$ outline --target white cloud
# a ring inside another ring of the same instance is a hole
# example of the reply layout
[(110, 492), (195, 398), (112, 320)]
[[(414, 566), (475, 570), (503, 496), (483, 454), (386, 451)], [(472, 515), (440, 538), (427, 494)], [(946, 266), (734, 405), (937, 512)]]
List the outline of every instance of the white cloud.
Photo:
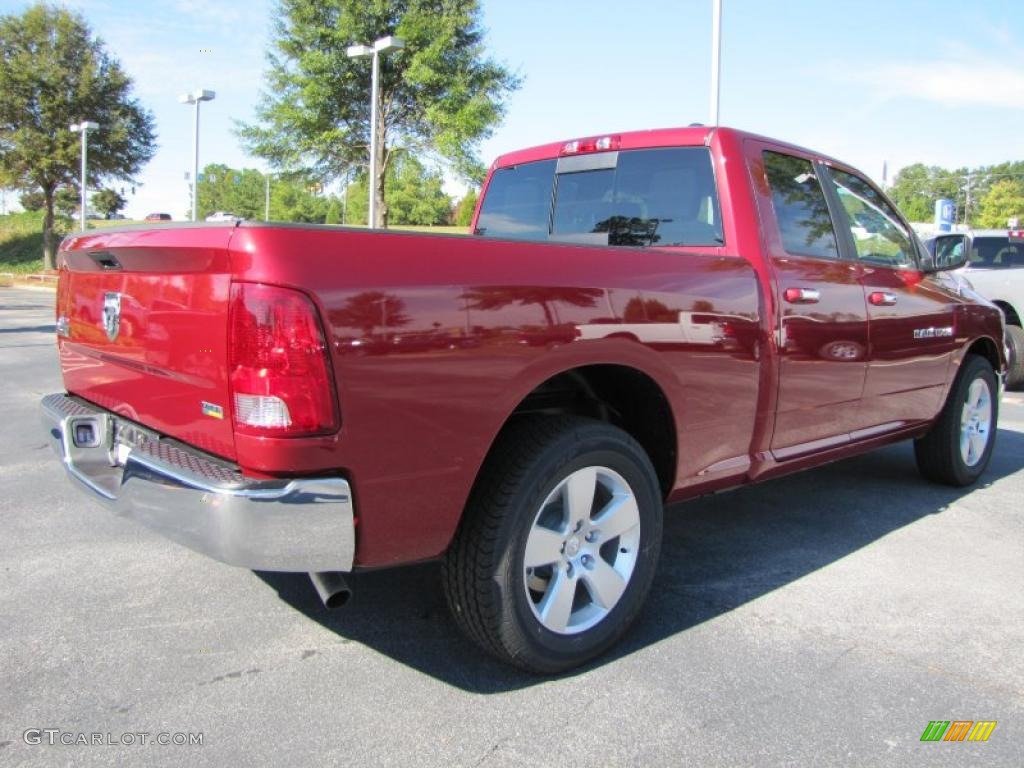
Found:
[(948, 107), (984, 106), (1019, 110), (1024, 109), (1024, 60), (1008, 61), (1005, 55), (997, 60), (974, 53), (958, 53), (955, 57), (929, 61), (895, 61), (866, 68), (848, 79), (873, 86), (883, 98), (907, 98), (918, 99)]

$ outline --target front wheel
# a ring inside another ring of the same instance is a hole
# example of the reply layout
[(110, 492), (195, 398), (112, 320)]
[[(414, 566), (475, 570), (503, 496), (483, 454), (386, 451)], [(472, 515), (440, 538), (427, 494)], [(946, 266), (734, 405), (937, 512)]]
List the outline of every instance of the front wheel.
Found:
[(993, 451), (998, 419), (998, 389), (994, 372), (990, 363), (983, 357), (969, 354), (963, 363), (944, 407), (929, 432), (915, 441), (915, 457), (922, 475), (932, 481), (954, 486), (965, 486), (974, 483), (986, 469)]
[(662, 503), (655, 473), (647, 454), (629, 434), (603, 422), (569, 416), (525, 418), (506, 429), (482, 473), (443, 567), (446, 596), (457, 623), (472, 640), (499, 659), (533, 672), (550, 674), (573, 668), (603, 652), (619, 639), (637, 616), (650, 587), (660, 548), (662, 529)]

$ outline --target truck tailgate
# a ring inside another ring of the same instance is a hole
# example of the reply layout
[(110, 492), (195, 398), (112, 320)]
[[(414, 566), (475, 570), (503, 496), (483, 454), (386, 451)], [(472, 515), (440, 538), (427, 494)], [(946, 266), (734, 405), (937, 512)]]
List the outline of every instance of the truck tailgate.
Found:
[(60, 274), (57, 307), (59, 357), (67, 390), (97, 405), (211, 453), (234, 460), (235, 450), (229, 403), (227, 335), (231, 269), (228, 247), (235, 226), (229, 225), (93, 233), (70, 237), (63, 243), (58, 259)]

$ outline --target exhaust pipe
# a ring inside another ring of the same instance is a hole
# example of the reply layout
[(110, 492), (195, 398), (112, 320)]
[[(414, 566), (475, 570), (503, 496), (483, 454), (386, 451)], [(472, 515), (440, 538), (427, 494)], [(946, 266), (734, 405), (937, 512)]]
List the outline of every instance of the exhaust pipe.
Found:
[(312, 572), (308, 574), (324, 606), (328, 609), (336, 609), (346, 605), (352, 594), (351, 590), (342, 573), (335, 571), (328, 571), (324, 572)]

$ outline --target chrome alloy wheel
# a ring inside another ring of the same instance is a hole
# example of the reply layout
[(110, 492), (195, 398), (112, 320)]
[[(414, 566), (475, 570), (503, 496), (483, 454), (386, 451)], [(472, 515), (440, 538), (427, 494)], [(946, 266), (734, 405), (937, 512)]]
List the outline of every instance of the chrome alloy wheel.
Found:
[(977, 378), (970, 385), (962, 410), (960, 436), (960, 455), (966, 466), (973, 467), (982, 459), (991, 436), (992, 410), (992, 401), (990, 389), (985, 379)]
[(535, 617), (547, 630), (564, 635), (578, 634), (598, 624), (617, 604), (628, 586), (637, 561), (641, 532), (639, 508), (632, 489), (620, 474), (606, 467), (592, 466), (577, 470), (564, 479), (546, 498), (535, 517), (526, 542), (523, 566), (527, 598)]

